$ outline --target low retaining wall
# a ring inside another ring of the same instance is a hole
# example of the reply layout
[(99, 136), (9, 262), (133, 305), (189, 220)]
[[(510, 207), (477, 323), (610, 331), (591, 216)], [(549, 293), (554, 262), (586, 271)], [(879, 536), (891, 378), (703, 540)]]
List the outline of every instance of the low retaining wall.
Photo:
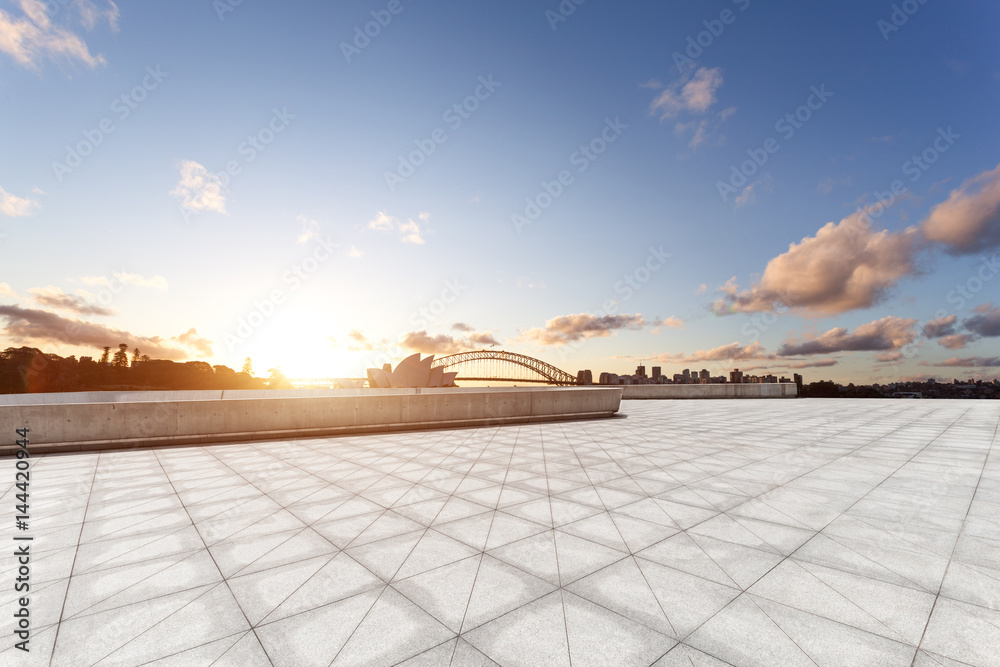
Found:
[(623, 399), (686, 399), (761, 398), (793, 398), (797, 396), (797, 385), (793, 383), (764, 383), (744, 384), (728, 383), (726, 384), (703, 384), (629, 385), (623, 386)]
[[(259, 392), (231, 392), (207, 399), (202, 395), (222, 392), (158, 392), (156, 397), (102, 392), (89, 398), (81, 394), (17, 395), (16, 401), (9, 396), (0, 403), (0, 456), (15, 452), (15, 429), (28, 427), (31, 453), (46, 453), (289, 438), (436, 428), (449, 428), (610, 417), (620, 408), (621, 387), (589, 388), (484, 388), (349, 390), (291, 390), (273, 393), (265, 398), (239, 396)], [(27, 396), (36, 396), (34, 403), (24, 403)]]

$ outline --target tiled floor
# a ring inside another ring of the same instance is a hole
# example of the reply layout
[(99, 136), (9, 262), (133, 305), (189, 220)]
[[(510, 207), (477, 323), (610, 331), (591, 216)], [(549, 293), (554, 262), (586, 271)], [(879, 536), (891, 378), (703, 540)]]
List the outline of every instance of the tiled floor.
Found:
[[(2, 597), (2, 665), (493, 665), (767, 665), (1000, 665), (1000, 448), (996, 444), (1000, 401), (745, 400), (624, 402), (621, 416), (613, 420), (36, 458), (32, 472), (32, 652), (13, 650), (11, 592)], [(2, 540), (11, 545), (15, 488), (5, 488)], [(0, 578), (6, 591), (16, 575), (12, 549), (3, 547)], [(6, 485), (13, 481), (13, 461), (0, 461)]]

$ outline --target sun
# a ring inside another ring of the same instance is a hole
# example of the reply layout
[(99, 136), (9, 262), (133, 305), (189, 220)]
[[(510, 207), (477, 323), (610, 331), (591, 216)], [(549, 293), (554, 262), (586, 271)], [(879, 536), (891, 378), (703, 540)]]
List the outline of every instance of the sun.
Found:
[(277, 313), (248, 340), (241, 353), (252, 359), (257, 377), (267, 377), (269, 369), (278, 367), (286, 377), (293, 379), (357, 377), (363, 377), (365, 372), (364, 361), (357, 354), (346, 350), (341, 340), (335, 341), (333, 334), (340, 331), (341, 327), (334, 317), (320, 310), (300, 309)]

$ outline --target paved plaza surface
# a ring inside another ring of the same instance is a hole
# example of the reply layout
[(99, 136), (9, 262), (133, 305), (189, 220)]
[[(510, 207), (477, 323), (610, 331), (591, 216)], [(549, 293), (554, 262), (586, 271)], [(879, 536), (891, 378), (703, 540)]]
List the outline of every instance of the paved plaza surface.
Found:
[(427, 665), (593, 666), (1000, 665), (1000, 401), (802, 399), (798, 400), (623, 401), (620, 417), (608, 420), (35, 457), (31, 474), (31, 653), (13, 650), (14, 460), (3, 459), (2, 581), (3, 665)]

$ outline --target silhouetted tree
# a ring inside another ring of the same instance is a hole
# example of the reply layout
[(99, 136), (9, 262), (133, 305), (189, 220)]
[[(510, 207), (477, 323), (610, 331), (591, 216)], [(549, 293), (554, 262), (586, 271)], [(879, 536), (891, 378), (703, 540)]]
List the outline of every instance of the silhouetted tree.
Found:
[(117, 352), (115, 352), (112, 362), (112, 366), (116, 368), (124, 368), (128, 367), (128, 348), (127, 344), (123, 343), (118, 346), (119, 348)]
[(268, 370), (269, 375), (268, 382), (268, 389), (287, 389), (291, 388), (291, 385), (284, 373), (278, 368), (273, 368)]
[(135, 366), (136, 362), (140, 360), (140, 351), (137, 347), (133, 351), (132, 362), (132, 366)]
[(242, 367), (241, 372), (253, 377), (254, 374), (253, 369), (252, 361), (250, 357), (246, 357), (244, 361)]
[(102, 365), (107, 366), (110, 362), (110, 346), (103, 347), (103, 353), (98, 363)]

